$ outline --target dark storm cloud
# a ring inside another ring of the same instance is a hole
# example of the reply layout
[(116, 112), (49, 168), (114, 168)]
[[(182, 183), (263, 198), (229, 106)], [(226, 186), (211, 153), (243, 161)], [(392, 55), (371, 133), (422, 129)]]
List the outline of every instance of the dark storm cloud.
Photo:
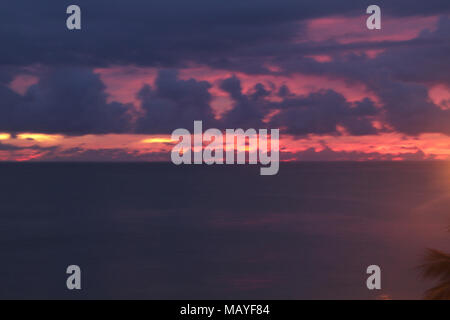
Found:
[(450, 134), (450, 110), (444, 110), (432, 102), (429, 97), (428, 90), (430, 85), (440, 84), (450, 87), (450, 77), (448, 71), (450, 67), (450, 18), (443, 16), (439, 22), (437, 30), (433, 32), (425, 31), (417, 38), (406, 42), (401, 46), (389, 48), (372, 60), (368, 56), (351, 53), (343, 56), (338, 54), (331, 62), (320, 63), (311, 59), (287, 59), (279, 64), (282, 69), (281, 73), (293, 73), (298, 72), (303, 74), (320, 75), (343, 79), (352, 83), (362, 83), (379, 97), (383, 105), (386, 120), (398, 131), (408, 134), (414, 135), (427, 132)]
[[(245, 94), (242, 91), (240, 80), (234, 76), (225, 80), (221, 84), (221, 89), (227, 92), (234, 102), (233, 109), (223, 116), (221, 123), (224, 128), (233, 128), (237, 127), (248, 128), (258, 128), (262, 127), (281, 128), (282, 132), (297, 135), (305, 135), (310, 133), (319, 134), (339, 134), (336, 127), (341, 124), (350, 134), (357, 135), (377, 134), (377, 130), (372, 125), (373, 118), (378, 115), (379, 111), (370, 99), (366, 99), (353, 103), (348, 102), (342, 95), (332, 90), (325, 90), (308, 94), (304, 96), (297, 96), (289, 92), (288, 87), (282, 86), (277, 92), (259, 83), (254, 86), (253, 90)], [(280, 111), (267, 122), (263, 121), (271, 112)], [(274, 102), (267, 98), (277, 95), (283, 99), (278, 102)]]
[[(350, 50), (350, 53), (333, 55), (333, 48), (329, 47), (322, 43), (317, 46), (318, 50), (313, 53), (318, 54), (332, 54), (333, 62), (320, 63), (311, 58), (301, 57), (293, 57), (293, 52), (290, 51), (277, 61), (282, 70), (279, 74), (287, 74), (299, 72), (309, 74), (320, 74), (325, 73), (329, 75), (367, 83), (375, 88), (378, 80), (383, 80), (389, 77), (400, 81), (428, 83), (428, 84), (445, 83), (450, 84), (450, 76), (447, 71), (450, 67), (450, 16), (441, 16), (435, 31), (423, 30), (419, 36), (411, 40), (396, 42), (372, 42), (370, 46), (363, 42), (347, 45), (334, 44), (334, 46), (341, 48), (344, 52)], [(379, 54), (376, 58), (372, 59), (363, 54), (354, 54), (355, 49), (385, 49), (385, 51)]]
[(281, 111), (272, 118), (270, 122), (270, 126), (284, 128), (287, 133), (298, 135), (305, 135), (310, 133), (321, 134), (336, 134), (338, 125), (344, 126), (351, 135), (364, 135), (377, 133), (371, 122), (372, 117), (377, 115), (378, 111), (371, 100), (367, 99), (353, 104), (348, 102), (342, 95), (332, 90), (324, 90), (319, 92), (314, 92), (306, 96), (300, 97), (288, 98), (279, 104)]
[(418, 45), (411, 47), (405, 46), (401, 46), (388, 51), (373, 62), (369, 67), (376, 68), (382, 66), (389, 68), (396, 79), (408, 82), (415, 82), (431, 84), (440, 84), (444, 83), (450, 86), (450, 73), (447, 71), (450, 70), (450, 16), (442, 16), (435, 31), (424, 30), (417, 38), (411, 41), (412, 43), (416, 42), (423, 45)]
[[(191, 128), (194, 120), (202, 120), (205, 126), (222, 128), (275, 126), (293, 134), (338, 134), (335, 126), (341, 126), (354, 135), (372, 134), (378, 132), (372, 125), (372, 120), (382, 116), (395, 130), (409, 134), (428, 132), (450, 133), (450, 110), (443, 110), (431, 102), (428, 96), (428, 86), (439, 83), (450, 85), (450, 42), (450, 18), (442, 18), (436, 31), (423, 31), (418, 38), (406, 41), (361, 42), (341, 44), (331, 40), (320, 42), (294, 42), (307, 19), (334, 15), (363, 16), (370, 1), (350, 1), (320, 0), (310, 1), (266, 0), (254, 1), (168, 0), (90, 1), (20, 0), (0, 3), (0, 118), (0, 131), (23, 131), (77, 135), (91, 133), (130, 132), (149, 133), (169, 133), (178, 127)], [(306, 96), (296, 96), (285, 86), (277, 92), (258, 83), (250, 92), (244, 93), (238, 77), (224, 78), (219, 87), (232, 98), (234, 108), (219, 122), (214, 119), (211, 108), (210, 82), (180, 79), (175, 71), (161, 71), (153, 87), (145, 86), (140, 91), (138, 97), (142, 104), (143, 114), (134, 128), (129, 113), (133, 106), (108, 101), (104, 85), (91, 68), (116, 64), (181, 68), (191, 62), (216, 68), (253, 74), (272, 74), (276, 75), (309, 74), (342, 79), (350, 83), (363, 84), (380, 98), (383, 109), (377, 109), (369, 99), (350, 104), (340, 93), (331, 90), (312, 93)], [(450, 1), (401, 0), (397, 1), (378, 1), (385, 15), (398, 16), (450, 14)], [(24, 96), (11, 90), (8, 85), (28, 65), (40, 65), (39, 82), (28, 89)], [(74, 33), (65, 28), (66, 8), (69, 4), (78, 4), (82, 7), (83, 29)], [(354, 50), (386, 49), (373, 60)], [(332, 62), (320, 63), (309, 57), (312, 53), (332, 56)], [(269, 123), (262, 121), (273, 110), (280, 110)], [(279, 71), (268, 70), (267, 63), (279, 67)], [(276, 95), (283, 100), (277, 103), (268, 98)]]
[(423, 133), (443, 133), (450, 136), (450, 110), (445, 110), (434, 104), (430, 99), (428, 93), (428, 88), (420, 84), (408, 83), (403, 83), (391, 81), (384, 82), (384, 87), (379, 91), (379, 95), (385, 104), (384, 107), (387, 121), (398, 131), (412, 135), (417, 135)]
[(270, 112), (270, 107), (265, 99), (265, 98), (271, 94), (262, 84), (257, 84), (254, 88), (253, 92), (246, 95), (242, 91), (241, 82), (237, 77), (233, 76), (233, 77), (223, 80), (220, 86), (223, 91), (227, 92), (234, 103), (233, 105), (233, 109), (224, 115), (222, 122), (224, 128), (257, 128), (263, 126), (262, 120), (264, 119), (266, 113)]
[(194, 120), (202, 120), (204, 125), (208, 127), (214, 127), (216, 123), (210, 104), (212, 97), (208, 90), (212, 87), (208, 81), (198, 81), (194, 79), (185, 80), (179, 79), (177, 71), (171, 70), (164, 70), (159, 73), (155, 83), (155, 88), (146, 85), (139, 92), (138, 97), (141, 101), (142, 108), (145, 114), (137, 121), (137, 131), (140, 133), (169, 133), (178, 128), (192, 128)]
[[(297, 33), (299, 26), (298, 22), (311, 18), (333, 15), (364, 15), (367, 7), (372, 1), (350, 0), (341, 1), (331, 0), (298, 1), (294, 0), (266, 0), (250, 1), (234, 0), (222, 1), (200, 0), (154, 0), (150, 1), (134, 0), (120, 1), (92, 0), (63, 1), (45, 0), (37, 1), (17, 0), (15, 1), (3, 1), (0, 5), (0, 41), (2, 48), (0, 55), (0, 64), (11, 64), (26, 65), (38, 63), (54, 65), (68, 64), (87, 65), (129, 64), (178, 67), (188, 61), (212, 64), (218, 64), (227, 59), (236, 51), (269, 41), (274, 45), (289, 42)], [(450, 11), (450, 2), (438, 0), (397, 0), (395, 1), (378, 1), (384, 13), (397, 16), (412, 15), (441, 14)], [(82, 8), (83, 28), (81, 32), (70, 32), (65, 28), (66, 8), (72, 4), (77, 4)]]
[[(194, 120), (201, 120), (206, 128), (246, 128), (281, 127), (283, 132), (302, 135), (310, 133), (325, 134), (337, 134), (336, 125), (344, 126), (351, 134), (360, 135), (377, 133), (371, 124), (372, 117), (377, 115), (378, 111), (371, 100), (367, 99), (356, 103), (350, 103), (341, 95), (331, 90), (313, 93), (306, 96), (297, 96), (284, 89), (267, 88), (261, 83), (256, 84), (249, 92), (244, 93), (239, 79), (234, 76), (220, 82), (220, 88), (229, 95), (233, 102), (233, 108), (219, 120), (215, 119), (211, 107), (212, 97), (209, 90), (212, 86), (208, 81), (186, 80), (180, 79), (176, 70), (164, 70), (160, 71), (153, 87), (146, 85), (139, 91), (138, 96), (143, 111), (136, 123), (132, 123), (131, 111), (133, 106), (107, 101), (105, 87), (98, 75), (87, 69), (73, 68), (56, 68), (44, 72), (37, 83), (29, 87), (23, 96), (15, 92), (5, 85), (0, 85), (0, 98), (1, 104), (0, 131), (17, 132), (57, 133), (71, 135), (114, 133), (169, 133), (178, 128), (192, 129)], [(273, 110), (281, 110), (269, 123), (263, 121)], [(269, 98), (284, 94), (282, 101), (274, 102)]]
[(62, 133), (70, 135), (79, 135), (93, 133), (128, 132), (130, 117), (128, 113), (131, 107), (115, 102), (108, 103), (104, 85), (97, 75), (90, 70), (69, 68), (57, 68), (44, 72), (37, 83), (28, 88), (24, 96), (17, 94), (5, 85), (0, 85), (0, 131), (54, 133)]
[[(194, 120), (202, 120), (205, 128), (215, 127), (220, 129), (233, 128), (282, 128), (283, 132), (292, 134), (303, 135), (311, 133), (322, 134), (340, 134), (337, 130), (338, 125), (342, 126), (350, 133), (356, 135), (376, 134), (377, 130), (373, 127), (371, 120), (380, 113), (369, 98), (355, 103), (350, 103), (340, 94), (332, 90), (315, 92), (305, 96), (299, 96), (289, 93), (280, 101), (275, 102), (269, 98), (281, 93), (272, 88), (267, 88), (261, 83), (256, 84), (249, 92), (244, 93), (239, 79), (235, 75), (220, 82), (220, 88), (229, 95), (233, 103), (233, 108), (219, 120), (215, 120), (211, 110), (211, 96), (208, 90), (212, 85), (205, 81), (179, 79), (177, 72), (165, 70), (159, 73), (153, 89), (147, 85), (140, 91), (139, 96), (145, 114), (137, 121), (137, 131), (141, 133), (169, 133), (178, 128), (192, 129)], [(279, 109), (278, 114), (273, 117), (270, 122), (263, 122), (270, 113)]]

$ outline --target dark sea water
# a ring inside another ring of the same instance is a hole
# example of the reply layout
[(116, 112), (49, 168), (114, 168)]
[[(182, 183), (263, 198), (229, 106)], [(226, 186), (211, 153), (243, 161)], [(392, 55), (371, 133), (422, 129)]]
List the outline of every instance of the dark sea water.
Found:
[[(343, 163), (308, 163), (282, 164), (278, 176), (259, 176), (259, 166), (175, 166), (171, 164), (79, 164), (54, 163), (0, 164), (0, 298), (139, 298), (162, 299), (374, 299), (384, 295), (394, 299), (418, 298), (433, 284), (420, 278), (417, 268), (426, 247), (450, 251), (450, 234), (444, 231), (450, 222), (450, 163)], [(66, 290), (66, 267), (73, 263), (82, 268), (82, 291)], [(382, 291), (369, 291), (366, 287), (366, 267), (373, 264), (380, 265), (382, 272)]]

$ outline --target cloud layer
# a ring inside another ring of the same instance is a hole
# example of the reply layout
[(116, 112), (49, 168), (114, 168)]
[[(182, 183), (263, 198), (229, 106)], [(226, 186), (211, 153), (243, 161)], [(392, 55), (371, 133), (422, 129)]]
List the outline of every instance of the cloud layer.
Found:
[[(384, 30), (374, 31), (365, 30), (365, 8), (372, 3), (357, 1), (283, 1), (263, 0), (258, 3), (234, 0), (223, 2), (201, 0), (189, 1), (76, 1), (82, 9), (83, 29), (77, 33), (65, 29), (65, 9), (71, 3), (46, 0), (35, 2), (19, 0), (0, 4), (1, 43), (5, 44), (0, 52), (0, 132), (16, 133), (25, 132), (78, 136), (90, 134), (126, 133), (141, 134), (169, 134), (177, 128), (192, 128), (193, 120), (202, 120), (205, 127), (228, 128), (280, 128), (283, 134), (301, 137), (310, 135), (351, 136), (380, 135), (394, 133), (417, 137), (423, 134), (434, 133), (450, 136), (450, 109), (431, 97), (430, 91), (439, 86), (443, 96), (438, 98), (447, 102), (450, 82), (450, 1), (424, 0), (381, 1)], [(113, 91), (98, 71), (100, 67), (107, 70), (118, 66), (125, 68), (129, 74), (114, 80), (119, 84)], [(129, 78), (138, 77), (137, 70), (153, 70), (153, 76), (138, 84), (128, 85)], [(114, 91), (121, 91), (121, 80), (124, 87), (134, 90), (125, 101), (114, 101)], [(359, 20), (361, 29), (346, 29), (346, 23)], [(416, 35), (400, 27), (400, 23), (406, 23), (417, 31)], [(309, 87), (303, 83), (314, 76), (319, 83)], [(350, 96), (347, 91), (362, 88), (360, 96)], [(28, 84), (19, 82), (24, 75), (36, 80)], [(15, 89), (13, 83), (21, 85), (22, 93)], [(216, 112), (217, 104), (221, 110), (219, 117)]]

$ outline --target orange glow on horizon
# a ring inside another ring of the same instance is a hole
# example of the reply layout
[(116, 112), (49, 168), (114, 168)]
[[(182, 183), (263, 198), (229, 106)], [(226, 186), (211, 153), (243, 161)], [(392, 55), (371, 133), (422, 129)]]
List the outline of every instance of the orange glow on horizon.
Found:
[[(330, 152), (359, 153), (369, 160), (375, 160), (389, 155), (392, 160), (403, 160), (405, 155), (418, 154), (422, 153), (424, 159), (445, 160), (450, 160), (450, 137), (442, 134), (424, 134), (417, 137), (408, 137), (398, 133), (386, 133), (381, 135), (363, 136), (352, 136), (348, 135), (332, 136), (311, 135), (300, 137), (284, 134), (280, 135), (280, 154), (286, 154), (283, 161), (293, 161), (299, 159), (294, 155), (309, 150), (319, 153), (329, 148)], [(125, 153), (141, 155), (146, 154), (161, 154), (168, 155), (176, 141), (172, 141), (169, 135), (161, 135), (149, 136), (128, 134), (90, 135), (76, 137), (40, 134), (20, 134), (14, 139), (7, 133), (2, 133), (0, 138), (8, 139), (8, 145), (18, 147), (18, 149), (4, 150), (0, 152), (0, 161), (37, 160), (47, 155), (48, 150), (35, 148), (30, 148), (38, 145), (44, 147), (56, 147), (57, 149), (53, 151), (56, 156), (61, 152), (73, 149), (79, 152), (85, 151), (120, 150)], [(247, 145), (240, 145), (239, 143), (235, 146), (237, 151), (254, 151)], [(224, 142), (224, 151), (234, 147)], [(209, 144), (206, 140), (204, 146)], [(171, 157), (167, 156), (167, 162)]]

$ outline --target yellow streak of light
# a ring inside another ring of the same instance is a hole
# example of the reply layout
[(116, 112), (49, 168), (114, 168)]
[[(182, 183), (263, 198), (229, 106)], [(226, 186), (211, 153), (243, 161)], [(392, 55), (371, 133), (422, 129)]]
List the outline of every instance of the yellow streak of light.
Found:
[(11, 138), (11, 135), (8, 133), (0, 133), (0, 140), (7, 140)]
[(140, 141), (143, 143), (167, 143), (174, 142), (171, 139), (167, 138), (150, 138)]
[(16, 136), (20, 139), (25, 140), (34, 140), (38, 142), (54, 142), (62, 138), (62, 136), (58, 135), (37, 134), (31, 134), (25, 133), (23, 134), (19, 134)]

